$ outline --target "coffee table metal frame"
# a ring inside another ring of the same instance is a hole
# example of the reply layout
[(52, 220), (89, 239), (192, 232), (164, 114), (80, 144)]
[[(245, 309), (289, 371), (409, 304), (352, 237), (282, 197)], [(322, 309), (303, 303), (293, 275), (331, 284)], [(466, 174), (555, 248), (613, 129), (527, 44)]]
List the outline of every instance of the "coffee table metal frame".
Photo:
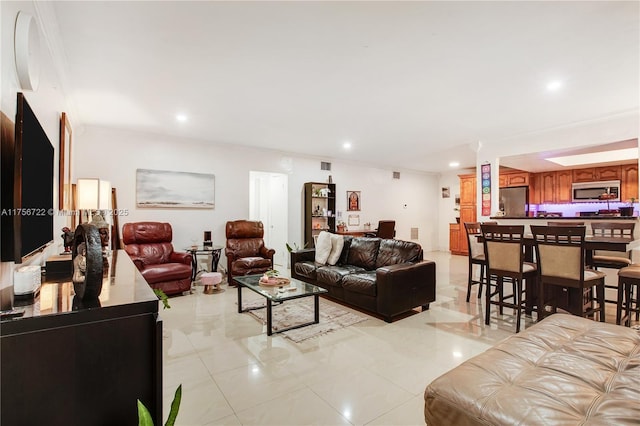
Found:
[[(319, 323), (319, 295), (328, 293), (328, 291), (320, 287), (291, 278), (289, 284), (280, 287), (276, 286), (270, 287), (260, 285), (259, 280), (262, 275), (233, 276), (233, 280), (237, 285), (238, 296), (237, 294), (238, 313), (241, 313), (260, 308), (242, 308), (242, 288), (245, 287), (262, 296), (266, 299), (267, 319), (267, 335), (270, 336), (275, 333), (279, 333), (285, 331)], [(284, 301), (307, 297), (314, 296), (314, 320), (310, 322), (295, 325), (274, 331), (272, 327), (272, 307), (274, 302), (278, 304), (283, 303)], [(282, 291), (281, 288), (285, 288), (295, 286), (296, 290), (291, 291), (287, 290)]]

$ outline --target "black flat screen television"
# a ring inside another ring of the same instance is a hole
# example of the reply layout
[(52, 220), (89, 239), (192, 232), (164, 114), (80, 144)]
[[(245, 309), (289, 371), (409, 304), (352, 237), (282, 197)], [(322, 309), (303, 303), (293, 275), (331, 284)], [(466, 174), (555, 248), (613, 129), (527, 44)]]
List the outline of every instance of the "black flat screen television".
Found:
[(16, 182), (14, 182), (14, 213), (17, 217), (16, 237), (19, 238), (19, 255), (14, 256), (17, 263), (26, 257), (42, 249), (53, 240), (53, 233), (54, 211), (53, 207), (54, 175), (54, 148), (32, 109), (22, 94), (18, 92), (15, 135), (15, 160)]

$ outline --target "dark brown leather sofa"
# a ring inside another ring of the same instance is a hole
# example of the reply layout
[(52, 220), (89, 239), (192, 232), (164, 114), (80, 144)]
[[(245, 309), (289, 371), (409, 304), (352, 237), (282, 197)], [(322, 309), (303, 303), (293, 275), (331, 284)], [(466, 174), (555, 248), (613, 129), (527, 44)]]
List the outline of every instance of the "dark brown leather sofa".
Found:
[(125, 250), (149, 285), (155, 289), (161, 289), (166, 295), (180, 294), (191, 289), (192, 258), (191, 254), (184, 252), (175, 252), (172, 243), (172, 229), (170, 223), (152, 222), (124, 223), (122, 231)]
[(262, 221), (235, 220), (227, 222), (225, 231), (227, 239), (225, 253), (227, 260), (228, 279), (229, 285), (235, 285), (232, 279), (234, 276), (238, 276), (263, 273), (273, 268), (273, 257), (276, 251), (266, 247), (263, 239), (264, 233), (264, 227)]
[(334, 266), (315, 263), (315, 249), (304, 249), (291, 252), (291, 276), (295, 278), (327, 289), (330, 297), (381, 315), (386, 322), (391, 322), (394, 317), (420, 306), (425, 310), (429, 308), (429, 304), (435, 300), (436, 277), (435, 262), (423, 260), (423, 251), (419, 244), (403, 240), (345, 236), (343, 248), (338, 261)]
[(485, 426), (491, 425), (638, 425), (640, 417), (640, 335), (637, 331), (616, 325), (598, 322), (572, 315), (558, 313), (550, 316), (522, 332), (509, 337), (483, 353), (468, 360), (431, 382), (425, 390), (424, 416), (427, 425)]

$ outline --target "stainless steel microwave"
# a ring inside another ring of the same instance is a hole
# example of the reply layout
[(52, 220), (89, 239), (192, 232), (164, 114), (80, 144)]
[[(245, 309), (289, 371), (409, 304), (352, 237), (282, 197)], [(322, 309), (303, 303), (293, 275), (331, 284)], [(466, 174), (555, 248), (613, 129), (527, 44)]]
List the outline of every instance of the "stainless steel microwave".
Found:
[(603, 194), (610, 194), (609, 201), (620, 201), (620, 181), (602, 181), (594, 182), (572, 183), (572, 202), (579, 202), (603, 200)]

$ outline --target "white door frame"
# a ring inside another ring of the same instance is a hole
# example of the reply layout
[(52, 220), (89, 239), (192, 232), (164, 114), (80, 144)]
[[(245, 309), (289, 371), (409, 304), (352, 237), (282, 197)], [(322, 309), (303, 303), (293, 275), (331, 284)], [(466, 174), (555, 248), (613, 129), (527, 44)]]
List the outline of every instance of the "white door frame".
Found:
[(280, 173), (250, 171), (250, 209), (249, 216), (251, 220), (259, 220), (263, 222), (265, 231), (264, 239), (267, 247), (275, 249), (274, 262), (274, 268), (286, 268), (288, 256), (286, 245), (288, 238), (288, 175)]

